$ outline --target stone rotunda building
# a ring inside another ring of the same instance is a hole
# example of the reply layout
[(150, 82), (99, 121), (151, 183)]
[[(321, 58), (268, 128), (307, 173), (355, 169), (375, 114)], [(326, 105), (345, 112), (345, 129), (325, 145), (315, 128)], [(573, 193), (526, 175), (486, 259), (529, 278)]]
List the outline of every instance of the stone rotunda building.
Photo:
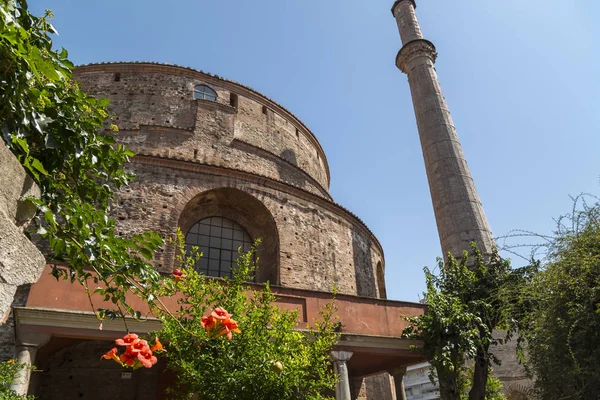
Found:
[[(277, 103), (241, 84), (189, 68), (172, 65), (139, 62), (90, 64), (76, 68), (75, 77), (92, 96), (109, 98), (113, 123), (120, 127), (115, 139), (138, 153), (126, 167), (138, 176), (130, 186), (118, 193), (112, 210), (121, 236), (151, 230), (170, 238), (180, 227), (189, 246), (199, 246), (204, 255), (196, 268), (210, 277), (228, 276), (239, 247), (246, 249), (254, 239), (262, 238), (256, 284), (270, 281), (281, 307), (299, 310), (300, 328), (313, 320), (321, 306), (330, 301), (332, 288), (337, 287), (342, 338), (332, 353), (333, 367), (340, 377), (335, 394), (337, 400), (406, 400), (403, 378), (409, 366), (425, 361), (409, 348), (420, 343), (399, 338), (406, 323), (401, 317), (420, 315), (426, 307), (422, 304), (386, 300), (384, 253), (378, 240), (359, 218), (333, 200), (328, 192), (330, 177), (326, 156), (315, 135), (293, 114)], [(50, 277), (50, 266), (37, 283), (19, 290), (8, 322), (0, 328), (0, 359), (12, 358), (13, 350), (20, 361), (37, 365), (41, 372), (21, 376), (14, 389), (36, 395), (41, 400), (75, 399), (148, 400), (161, 399), (173, 378), (163, 365), (130, 373), (113, 363), (100, 363), (99, 357), (124, 330), (122, 322), (105, 322), (103, 330), (98, 330), (98, 323), (82, 287)], [(434, 68), (437, 53), (433, 44), (424, 39), (415, 13), (415, 0), (397, 0), (391, 7), (403, 42), (395, 63), (408, 77), (443, 254), (460, 254), (474, 240), (485, 253), (492, 249), (493, 239)], [(505, 382), (520, 383), (525, 378), (516, 363), (513, 349), (504, 347), (503, 368), (495, 371)], [(436, 390), (420, 378), (422, 364), (408, 381), (411, 398), (436, 398)], [(166, 275), (173, 271), (174, 249), (167, 246), (155, 256), (155, 267)], [(141, 323), (131, 320), (130, 330), (140, 333), (160, 329), (158, 320)]]
[[(115, 138), (136, 153), (127, 167), (137, 178), (116, 196), (112, 211), (121, 235), (153, 230), (168, 238), (180, 227), (189, 246), (198, 246), (204, 254), (196, 267), (204, 274), (216, 277), (229, 276), (239, 247), (247, 249), (254, 239), (262, 238), (256, 283), (271, 282), (281, 307), (299, 309), (301, 327), (312, 322), (321, 306), (330, 301), (332, 288), (337, 287), (343, 338), (332, 354), (333, 365), (341, 378), (335, 395), (341, 399), (394, 399), (402, 390), (402, 378), (407, 366), (422, 360), (408, 349), (413, 342), (399, 338), (405, 323), (400, 316), (422, 314), (424, 305), (386, 300), (384, 253), (378, 240), (359, 218), (333, 200), (328, 192), (330, 180), (327, 158), (315, 135), (293, 114), (275, 102), (244, 85), (188, 68), (161, 63), (96, 63), (76, 68), (75, 77), (89, 94), (110, 99), (111, 122), (120, 126)], [(42, 400), (69, 399), (161, 399), (172, 377), (163, 373), (165, 365), (129, 374), (113, 363), (101, 362), (98, 358), (124, 329), (121, 322), (105, 322), (101, 332), (81, 286), (56, 281), (46, 272), (14, 309), (17, 353), (20, 360), (29, 360), (43, 370), (21, 384)], [(171, 274), (175, 249), (167, 246), (155, 256), (155, 267), (165, 274)], [(158, 321), (131, 323), (130, 330), (141, 333), (158, 328)]]

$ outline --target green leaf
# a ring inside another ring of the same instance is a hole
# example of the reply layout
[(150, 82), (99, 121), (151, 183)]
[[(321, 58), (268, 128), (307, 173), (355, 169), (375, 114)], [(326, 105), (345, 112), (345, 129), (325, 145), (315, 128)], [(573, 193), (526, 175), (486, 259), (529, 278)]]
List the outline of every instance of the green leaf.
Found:
[(151, 261), (153, 258), (153, 252), (147, 248), (144, 247), (139, 250), (144, 258)]
[(32, 158), (31, 161), (31, 166), (44, 175), (48, 175), (48, 173), (45, 169), (43, 165), (38, 159)]

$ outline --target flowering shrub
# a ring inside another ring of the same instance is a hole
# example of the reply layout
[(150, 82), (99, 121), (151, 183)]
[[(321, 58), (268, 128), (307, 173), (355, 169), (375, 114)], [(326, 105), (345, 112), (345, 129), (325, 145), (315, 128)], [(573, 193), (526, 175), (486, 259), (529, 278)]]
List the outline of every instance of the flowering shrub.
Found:
[(201, 321), (201, 325), (205, 330), (209, 337), (217, 338), (226, 334), (227, 340), (232, 340), (232, 333), (241, 333), (238, 327), (237, 322), (231, 319), (231, 315), (221, 307), (217, 307), (209, 316), (202, 317)]
[(187, 398), (193, 394), (200, 400), (251, 399), (255, 400), (332, 399), (336, 377), (331, 367), (330, 350), (339, 338), (335, 328), (337, 322), (334, 316), (335, 308), (333, 302), (323, 309), (319, 321), (305, 332), (298, 331), (298, 311), (281, 310), (274, 303), (276, 299), (267, 282), (261, 290), (252, 290), (249, 284), (257, 267), (255, 263), (255, 247), (249, 252), (239, 256), (233, 279), (218, 280), (201, 275), (193, 269), (197, 257), (194, 253), (180, 256), (176, 261), (180, 270), (173, 279), (177, 279), (175, 286), (183, 295), (180, 301), (180, 307), (175, 313), (161, 313), (163, 328), (158, 334), (168, 345), (168, 351), (165, 355), (169, 369), (173, 370), (178, 378), (176, 387), (170, 389), (172, 397), (178, 399)]
[(164, 352), (168, 368), (178, 376), (176, 386), (169, 389), (172, 398), (181, 399), (196, 395), (198, 400), (252, 399), (257, 400), (330, 400), (337, 378), (331, 368), (330, 351), (340, 336), (336, 331), (335, 305), (331, 302), (322, 310), (320, 320), (305, 332), (298, 331), (298, 312), (282, 310), (274, 305), (276, 298), (267, 282), (261, 290), (252, 290), (249, 284), (255, 271), (255, 248), (239, 257), (232, 279), (213, 279), (200, 274), (193, 268), (200, 255), (195, 248), (191, 254), (186, 254), (183, 245), (183, 237), (179, 231), (178, 238), (181, 254), (176, 257), (177, 269), (163, 283), (161, 291), (156, 292), (156, 296), (170, 296), (179, 291), (182, 295), (178, 310), (154, 309), (162, 322), (162, 330), (154, 334), (165, 342), (169, 352), (164, 351), (159, 341), (150, 349), (147, 341), (131, 333), (116, 340), (116, 344), (125, 348), (120, 354), (117, 346), (101, 357), (131, 368), (152, 367), (157, 361), (154, 353)]
[(110, 350), (102, 356), (102, 359), (112, 360), (118, 363), (124, 367), (129, 367), (136, 369), (143, 367), (150, 368), (157, 363), (157, 357), (152, 353), (157, 352), (167, 352), (165, 351), (157, 336), (155, 339), (155, 343), (151, 348), (147, 341), (139, 338), (137, 334), (130, 333), (121, 338), (115, 340), (117, 345), (125, 347), (124, 351), (119, 355), (116, 347)]

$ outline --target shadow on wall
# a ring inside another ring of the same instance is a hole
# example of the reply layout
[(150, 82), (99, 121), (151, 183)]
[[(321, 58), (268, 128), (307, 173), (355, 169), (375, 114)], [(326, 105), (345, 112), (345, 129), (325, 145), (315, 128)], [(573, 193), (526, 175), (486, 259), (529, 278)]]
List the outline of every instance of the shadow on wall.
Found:
[(373, 266), (371, 255), (371, 250), (372, 244), (370, 238), (361, 232), (353, 225), (351, 233), (352, 237), (353, 256), (356, 284), (357, 296), (373, 297), (377, 297), (376, 285), (374, 281)]
[(297, 159), (295, 151), (291, 149), (285, 149), (285, 150), (281, 152), (281, 157), (296, 166), (297, 166)]
[[(284, 163), (278, 161), (277, 167), (280, 179), (284, 182), (303, 188), (305, 188), (307, 184), (306, 180), (303, 174), (299, 172), (295, 171), (292, 173), (292, 169)], [(296, 152), (292, 149), (287, 148), (280, 153), (280, 157), (285, 160), (297, 167), (298, 167), (297, 157)]]
[(188, 202), (179, 216), (178, 224), (185, 236), (192, 226), (204, 218), (213, 217), (223, 217), (235, 222), (246, 230), (252, 239), (261, 238), (262, 242), (258, 250), (257, 256), (260, 260), (256, 278), (257, 283), (269, 281), (273, 284), (279, 284), (279, 238), (278, 231), (275, 221), (270, 212), (257, 198), (241, 190), (232, 188), (220, 188), (199, 193)]
[(382, 263), (381, 261), (378, 261), (377, 266), (376, 272), (377, 280), (377, 286), (379, 289), (379, 297), (382, 298), (387, 299), (386, 287), (385, 280), (385, 275)]
[(111, 342), (101, 341), (88, 341), (80, 342), (76, 340), (66, 343), (70, 339), (53, 338), (49, 344), (43, 347), (38, 355), (38, 367), (42, 372), (33, 372), (30, 391), (40, 400), (86, 399), (91, 400), (111, 399), (132, 400), (143, 398), (156, 399), (158, 393), (161, 367), (133, 371), (128, 377), (124, 379), (123, 370), (117, 363), (101, 360), (98, 354), (102, 354), (111, 346)]
[(113, 136), (117, 142), (126, 145), (127, 148), (139, 153), (148, 153), (154, 151), (163, 152), (167, 149), (178, 149), (185, 146), (185, 143), (193, 138), (191, 132), (179, 129), (156, 126), (141, 126), (139, 131), (123, 131)]

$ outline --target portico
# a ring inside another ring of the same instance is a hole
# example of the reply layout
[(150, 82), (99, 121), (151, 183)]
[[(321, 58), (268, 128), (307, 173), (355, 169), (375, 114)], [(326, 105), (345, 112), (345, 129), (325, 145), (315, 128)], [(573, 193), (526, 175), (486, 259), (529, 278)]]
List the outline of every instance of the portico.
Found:
[[(60, 392), (68, 396), (82, 395), (86, 398), (94, 399), (99, 398), (98, 389), (93, 382), (101, 383), (103, 379), (113, 382), (118, 377), (122, 389), (113, 393), (117, 399), (128, 400), (144, 392), (144, 399), (163, 399), (164, 390), (175, 377), (165, 371), (164, 363), (160, 363), (151, 371), (136, 371), (132, 374), (126, 374), (108, 363), (102, 364), (99, 360), (103, 350), (110, 350), (112, 340), (124, 334), (125, 330), (122, 320), (104, 321), (100, 330), (100, 324), (90, 306), (83, 287), (63, 281), (57, 281), (46, 271), (38, 282), (32, 286), (26, 306), (15, 308), (15, 313), (20, 359), (38, 367), (42, 372), (34, 372), (31, 381), (27, 372), (18, 378), (18, 389), (24, 394), (26, 389), (41, 399), (53, 400), (58, 397), (48, 387), (60, 387)], [(401, 333), (406, 324), (402, 317), (418, 315), (424, 311), (424, 305), (420, 304), (337, 294), (338, 315), (341, 321), (341, 339), (332, 351), (332, 364), (340, 378), (336, 391), (336, 399), (352, 400), (351, 384), (353, 380), (383, 372), (390, 371), (396, 382), (396, 399), (404, 399), (401, 383), (401, 372), (408, 365), (422, 361), (422, 356), (410, 350), (418, 342), (400, 338)], [(277, 304), (283, 308), (299, 310), (299, 329), (303, 329), (318, 316), (319, 309), (333, 298), (330, 293), (298, 289), (274, 287), (273, 291), (277, 297)], [(130, 331), (142, 334), (160, 329), (160, 321), (152, 317), (143, 321), (127, 320)], [(85, 381), (79, 369), (98, 368), (96, 374), (86, 374), (90, 377)], [(74, 376), (81, 376), (76, 386), (72, 381)], [(143, 303), (139, 302), (135, 306), (144, 311)], [(97, 306), (110, 306), (98, 300)], [(168, 298), (167, 303), (177, 301)]]

